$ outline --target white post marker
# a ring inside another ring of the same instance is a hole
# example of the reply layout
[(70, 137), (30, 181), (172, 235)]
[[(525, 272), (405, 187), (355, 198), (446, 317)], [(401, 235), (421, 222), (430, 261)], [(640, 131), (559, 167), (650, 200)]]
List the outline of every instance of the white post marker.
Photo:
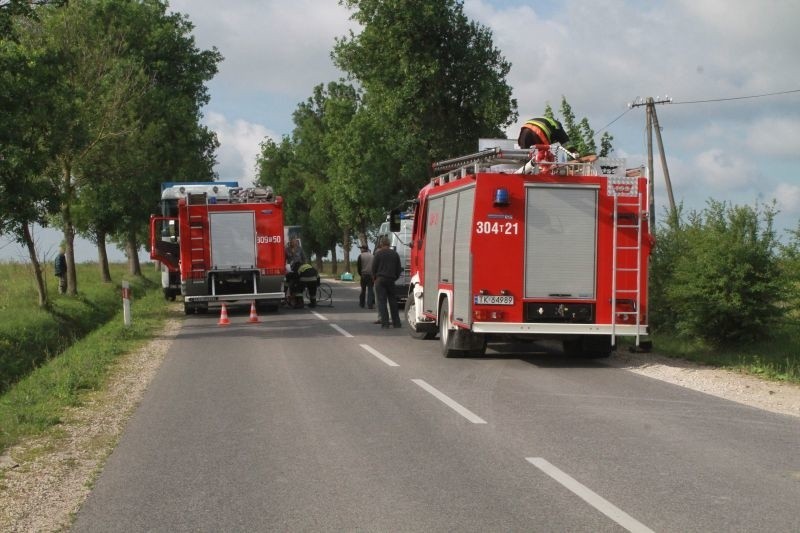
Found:
[(128, 281), (123, 281), (122, 284), (123, 315), (124, 319), (124, 324), (126, 327), (131, 325), (131, 292), (130, 287)]

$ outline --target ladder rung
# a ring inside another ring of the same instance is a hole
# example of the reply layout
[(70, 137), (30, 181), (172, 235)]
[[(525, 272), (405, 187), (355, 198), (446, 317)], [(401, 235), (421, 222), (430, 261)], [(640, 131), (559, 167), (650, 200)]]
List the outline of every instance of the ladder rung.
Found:
[(618, 311), (614, 313), (618, 315), (636, 315), (639, 313), (635, 311), (625, 312)]
[(629, 293), (631, 292), (636, 293), (640, 291), (637, 289), (616, 289), (616, 292), (624, 292)]
[(627, 246), (625, 247), (619, 246), (615, 249), (620, 250), (639, 250), (640, 248), (636, 246)]
[(634, 228), (638, 229), (639, 227), (639, 225), (617, 225), (617, 228)]
[(616, 270), (619, 272), (637, 272), (640, 270), (637, 268), (617, 268)]

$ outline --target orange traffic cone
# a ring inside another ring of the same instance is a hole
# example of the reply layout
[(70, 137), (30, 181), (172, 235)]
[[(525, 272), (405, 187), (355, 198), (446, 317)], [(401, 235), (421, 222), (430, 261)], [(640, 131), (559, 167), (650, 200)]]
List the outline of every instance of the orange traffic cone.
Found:
[(255, 301), (252, 301), (251, 305), (250, 314), (248, 322), (253, 323), (259, 323), (260, 321), (258, 315), (257, 317)]
[(230, 324), (230, 322), (228, 318), (227, 309), (225, 303), (222, 303), (220, 318), (218, 324), (220, 326), (226, 326)]

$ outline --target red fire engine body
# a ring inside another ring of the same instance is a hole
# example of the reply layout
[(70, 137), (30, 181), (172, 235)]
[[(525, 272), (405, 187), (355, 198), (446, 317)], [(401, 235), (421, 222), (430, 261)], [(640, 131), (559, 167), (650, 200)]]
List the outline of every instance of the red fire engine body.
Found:
[[(184, 306), (186, 314), (206, 310), (210, 302), (256, 301), (259, 307), (269, 306), (277, 307), (282, 299), (285, 270), (283, 198), (274, 195), (271, 188), (231, 188), (227, 197), (204, 192), (196, 193), (189, 187), (178, 196), (177, 217), (152, 216), (150, 225), (151, 257), (180, 272), (181, 292), (184, 298)], [(169, 234), (175, 235), (172, 239), (164, 239)]]
[(433, 339), (438, 331), (444, 356), (484, 352), (487, 340), (549, 338), (563, 341), (565, 352), (595, 356), (609, 356), (619, 335), (634, 336), (638, 347), (642, 336), (647, 335), (647, 268), (651, 245), (647, 179), (638, 172), (629, 177), (624, 160), (600, 158), (591, 163), (557, 162), (551, 154), (558, 146), (538, 146), (531, 150), (503, 150), (498, 147), (433, 165), (440, 174), (419, 192), (415, 207), (411, 267), (413, 274), (405, 313), (414, 337)]

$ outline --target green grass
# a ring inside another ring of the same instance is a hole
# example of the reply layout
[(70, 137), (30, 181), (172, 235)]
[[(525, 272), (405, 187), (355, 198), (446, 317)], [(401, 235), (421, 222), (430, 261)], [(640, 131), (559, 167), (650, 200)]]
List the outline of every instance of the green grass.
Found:
[(131, 282), (135, 297), (158, 285), (159, 274), (149, 264), (143, 267), (144, 279), (136, 279), (126, 274), (128, 266), (120, 264), (111, 265), (112, 283), (101, 283), (97, 265), (83, 264), (77, 266), (78, 295), (73, 297), (58, 294), (55, 276), (51, 272), (44, 272), (51, 305), (49, 309), (38, 308), (34, 279), (29, 265), (17, 264), (0, 264), (0, 351), (0, 393), (34, 369), (60, 353), (76, 341), (107, 321), (121, 310), (120, 281), (128, 278)]
[[(119, 284), (102, 284), (94, 265), (82, 265), (78, 267), (79, 297), (55, 296), (52, 311), (38, 309), (32, 285), (24, 277), (25, 265), (0, 265), (0, 286), (4, 287), (0, 300), (0, 372), (6, 385), (0, 399), (0, 451), (26, 436), (39, 434), (59, 423), (65, 407), (80, 405), (86, 392), (101, 388), (110, 368), (119, 357), (145, 343), (164, 322), (168, 311), (157, 281), (159, 273), (146, 266), (144, 279), (130, 279), (133, 290), (132, 327), (124, 327)], [(125, 265), (113, 265), (112, 276), (115, 280), (124, 278)]]
[(755, 375), (774, 380), (800, 383), (800, 323), (790, 323), (776, 324), (772, 338), (763, 341), (733, 346), (711, 346), (698, 341), (690, 341), (671, 336), (653, 335), (654, 352), (667, 356), (680, 358)]

